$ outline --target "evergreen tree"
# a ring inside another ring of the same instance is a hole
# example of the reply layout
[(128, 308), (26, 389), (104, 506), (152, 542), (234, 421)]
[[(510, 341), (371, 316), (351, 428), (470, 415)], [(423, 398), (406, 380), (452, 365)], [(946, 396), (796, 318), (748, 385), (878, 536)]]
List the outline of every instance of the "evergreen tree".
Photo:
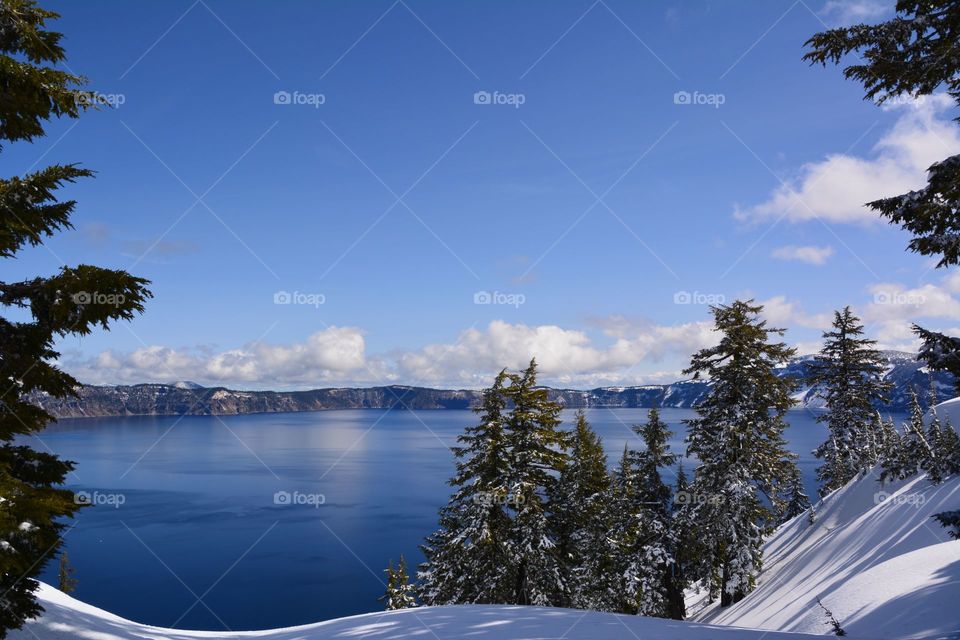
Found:
[(691, 490), (695, 496), (695, 517), (700, 537), (709, 544), (705, 559), (711, 571), (702, 578), (708, 581), (713, 596), (719, 595), (722, 607), (737, 602), (754, 588), (756, 576), (762, 565), (762, 534), (779, 518), (772, 505), (766, 504), (760, 497), (778, 495), (795, 472), (783, 435), (786, 424), (784, 415), (794, 402), (791, 397), (796, 381), (776, 375), (775, 368), (786, 364), (796, 351), (783, 343), (770, 341), (770, 337), (783, 335), (783, 330), (770, 328), (759, 317), (763, 307), (750, 301), (736, 301), (731, 304), (712, 308), (716, 329), (721, 335), (719, 345), (695, 353), (686, 373), (693, 373), (696, 380), (704, 376), (711, 383), (706, 397), (696, 408), (698, 416), (688, 421), (688, 454), (700, 460)]
[(412, 608), (417, 606), (413, 587), (408, 578), (405, 559), (401, 554), (397, 568), (395, 569), (391, 560), (385, 572), (387, 576), (386, 594), (381, 598), (385, 603), (385, 610), (394, 610)]
[(73, 593), (76, 589), (78, 581), (75, 577), (75, 570), (70, 563), (65, 549), (60, 553), (58, 572), (58, 587), (61, 592), (69, 594)]
[(881, 482), (890, 477), (899, 477), (904, 464), (903, 453), (903, 443), (902, 438), (892, 419), (884, 420), (878, 410), (875, 419), (875, 431), (880, 434), (879, 442), (880, 452), (879, 456), (882, 469)]
[[(845, 76), (863, 85), (866, 98), (880, 103), (901, 95), (917, 97), (931, 95), (944, 87), (955, 101), (960, 100), (960, 56), (956, 56), (957, 26), (960, 22), (960, 4), (953, 0), (898, 0), (896, 6), (897, 15), (892, 19), (876, 25), (860, 25), (832, 29), (816, 34), (806, 42), (809, 50), (803, 58), (814, 64), (838, 64), (849, 54), (855, 54), (855, 62), (844, 69)], [(960, 264), (960, 217), (956, 214), (960, 206), (960, 155), (954, 155), (932, 165), (928, 170), (928, 184), (920, 190), (867, 203), (871, 208), (912, 235), (908, 248), (913, 252), (938, 258), (937, 268)], [(914, 330), (924, 343), (919, 355), (931, 369), (953, 372), (960, 395), (960, 339), (914, 326)]]
[(924, 421), (925, 413), (919, 403), (919, 399), (915, 389), (911, 389), (910, 415), (908, 420), (904, 425), (902, 464), (899, 475), (900, 478), (906, 478), (924, 471), (930, 467), (933, 460), (933, 451), (928, 441)]
[[(0, 304), (12, 317), (0, 317), (0, 408), (0, 538), (7, 549), (0, 557), (0, 638), (42, 611), (34, 595), (39, 583), (34, 579), (60, 550), (64, 519), (73, 516), (79, 507), (71, 492), (61, 487), (73, 464), (55, 456), (14, 442), (17, 437), (38, 433), (54, 416), (25, 400), (26, 395), (40, 391), (60, 399), (74, 394), (79, 382), (56, 367), (55, 341), (69, 335), (87, 335), (98, 327), (107, 328), (114, 320), (129, 319), (142, 310), (148, 282), (123, 272), (81, 265), (61, 268), (57, 274), (15, 282), (0, 282)], [(60, 16), (37, 6), (33, 0), (2, 0), (0, 10), (0, 143), (36, 140), (45, 135), (45, 127), (50, 118), (78, 118), (87, 107), (98, 104), (94, 93), (83, 90), (84, 78), (60, 69), (65, 58), (61, 34), (47, 29), (47, 22)], [(27, 247), (39, 246), (59, 231), (70, 229), (75, 201), (57, 198), (58, 188), (93, 174), (91, 170), (71, 165), (53, 165), (22, 176), (0, 179), (0, 258), (11, 258)]]
[(950, 529), (949, 535), (955, 539), (960, 540), (960, 510), (955, 510), (938, 513), (933, 516), (943, 527)]
[(691, 584), (691, 576), (697, 575), (698, 560), (701, 556), (702, 542), (697, 536), (689, 483), (682, 460), (678, 464), (672, 500), (672, 524), (675, 542), (672, 584), (677, 588), (671, 589), (669, 607), (669, 618), (682, 619), (686, 618), (685, 591)]
[(546, 498), (554, 493), (558, 475), (566, 464), (569, 439), (559, 427), (562, 405), (549, 400), (547, 389), (536, 387), (536, 362), (532, 359), (528, 368), (518, 375), (513, 375), (504, 393), (513, 406), (506, 417), (506, 438), (509, 462), (507, 486), (513, 499), (507, 506), (512, 513), (510, 540), (511, 559), (515, 572), (513, 593), (508, 603), (526, 605), (549, 606), (561, 600), (568, 588), (563, 583), (559, 554), (551, 536)]
[(609, 537), (613, 567), (611, 583), (607, 594), (609, 601), (609, 610), (621, 613), (636, 614), (636, 603), (628, 597), (627, 574), (633, 560), (637, 536), (637, 528), (634, 516), (636, 484), (635, 480), (634, 461), (631, 457), (629, 448), (625, 444), (624, 449), (611, 479), (611, 495), (606, 501), (611, 512)]
[(567, 464), (568, 435), (559, 429), (561, 406), (549, 400), (546, 389), (536, 387), (536, 364), (533, 360), (522, 374), (500, 373), (492, 387), (484, 392), (480, 424), (467, 430), (454, 452), (458, 459), (457, 473), (450, 483), (457, 488), (448, 505), (441, 510), (439, 530), (428, 537), (422, 549), (426, 559), (419, 572), (421, 598), (427, 605), (481, 603), (552, 605), (563, 600), (568, 591), (562, 577), (561, 560), (553, 538), (548, 497), (556, 495), (557, 478)]
[(817, 476), (821, 483), (820, 494), (824, 495), (843, 486), (850, 480), (873, 466), (879, 460), (873, 443), (874, 404), (886, 401), (885, 394), (892, 386), (882, 381), (885, 360), (880, 352), (874, 349), (875, 341), (863, 337), (863, 326), (848, 306), (841, 311), (836, 311), (832, 330), (823, 333), (825, 344), (812, 363), (808, 382), (818, 388), (818, 395), (824, 400), (827, 411), (815, 419), (828, 425), (829, 438), (816, 449), (815, 456), (825, 461), (817, 470)]
[(483, 392), (482, 401), (476, 410), (480, 417), (479, 423), (466, 429), (458, 439), (459, 446), (454, 448), (457, 471), (450, 483), (457, 488), (448, 505), (440, 511), (440, 529), (429, 536), (421, 548), (426, 558), (418, 573), (421, 600), (428, 605), (479, 603), (484, 604), (504, 603), (510, 600), (515, 582), (512, 552), (510, 548), (511, 521), (506, 509), (507, 502), (512, 499), (507, 483), (506, 400), (504, 388), (510, 376), (503, 370), (496, 378), (492, 386)]
[(674, 534), (671, 512), (673, 490), (662, 479), (660, 469), (672, 467), (677, 462), (677, 456), (671, 453), (668, 442), (672, 434), (661, 418), (658, 409), (649, 410), (648, 420), (644, 425), (632, 427), (645, 443), (644, 451), (631, 452), (634, 489), (631, 493), (633, 498), (630, 510), (637, 531), (631, 536), (633, 543), (632, 557), (627, 567), (627, 595), (639, 615), (667, 617), (677, 613), (670, 608), (676, 601), (677, 592), (682, 593), (684, 585), (675, 583), (674, 555), (677, 544)]
[(560, 605), (570, 607), (597, 610), (604, 610), (608, 607), (609, 575), (613, 567), (609, 542), (611, 512), (607, 501), (611, 495), (610, 478), (607, 472), (607, 461), (600, 439), (589, 425), (584, 414), (581, 410), (577, 415), (571, 442), (570, 458), (560, 475), (552, 502), (551, 523), (561, 565), (562, 579), (567, 588)]
[(782, 524), (804, 513), (809, 512), (812, 521), (812, 506), (809, 498), (806, 493), (803, 485), (802, 476), (799, 469), (793, 460), (791, 473), (784, 492), (779, 501), (782, 503), (781, 514), (778, 523)]

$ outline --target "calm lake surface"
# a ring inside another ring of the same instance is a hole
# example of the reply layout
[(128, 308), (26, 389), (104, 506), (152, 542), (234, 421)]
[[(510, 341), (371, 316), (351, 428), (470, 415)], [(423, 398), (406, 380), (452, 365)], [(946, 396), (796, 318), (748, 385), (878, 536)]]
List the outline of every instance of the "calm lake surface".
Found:
[[(122, 616), (153, 625), (216, 630), (246, 630), (288, 626), (381, 609), (383, 568), (402, 553), (413, 566), (422, 559), (417, 546), (435, 527), (437, 511), (449, 497), (453, 458), (448, 448), (476, 416), (466, 411), (416, 411), (351, 410), (290, 414), (265, 414), (223, 417), (145, 417), (66, 420), (49, 428), (33, 444), (79, 463), (69, 480), (71, 489), (87, 492), (98, 505), (82, 510), (64, 539), (79, 580), (77, 598)], [(644, 421), (646, 409), (594, 409), (587, 414), (614, 462), (626, 442), (641, 446), (628, 425)], [(798, 455), (810, 495), (815, 493), (813, 449), (826, 432), (809, 411), (791, 411), (787, 437)], [(681, 420), (692, 415), (690, 410), (668, 409), (661, 412), (677, 433), (672, 444), (675, 451), (683, 451)], [(46, 568), (43, 579), (56, 585), (56, 562)]]

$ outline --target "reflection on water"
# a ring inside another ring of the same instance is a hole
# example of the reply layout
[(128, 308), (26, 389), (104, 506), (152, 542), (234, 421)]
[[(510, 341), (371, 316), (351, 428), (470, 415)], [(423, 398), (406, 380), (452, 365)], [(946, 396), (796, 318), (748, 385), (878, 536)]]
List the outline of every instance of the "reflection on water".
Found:
[[(79, 582), (77, 597), (130, 619), (157, 625), (201, 629), (249, 629), (287, 626), (380, 609), (381, 579), (386, 562), (404, 554), (411, 565), (421, 559), (417, 546), (436, 525), (436, 510), (446, 502), (454, 460), (448, 448), (475, 417), (470, 411), (401, 411), (357, 410), (293, 414), (265, 414), (224, 417), (143, 417), (71, 420), (54, 425), (41, 435), (46, 447), (79, 464), (69, 479), (72, 488), (102, 495), (123, 494), (123, 505), (106, 504), (82, 510), (66, 539)], [(615, 462), (625, 443), (640, 446), (628, 425), (645, 420), (645, 409), (594, 409), (587, 413)], [(788, 436), (792, 450), (799, 454), (809, 490), (814, 491), (812, 451), (825, 432), (807, 411), (792, 411)], [(678, 431), (671, 445), (682, 452), (682, 419), (692, 416), (689, 410), (667, 409), (661, 415)], [(54, 562), (47, 569), (44, 579), (56, 583)]]

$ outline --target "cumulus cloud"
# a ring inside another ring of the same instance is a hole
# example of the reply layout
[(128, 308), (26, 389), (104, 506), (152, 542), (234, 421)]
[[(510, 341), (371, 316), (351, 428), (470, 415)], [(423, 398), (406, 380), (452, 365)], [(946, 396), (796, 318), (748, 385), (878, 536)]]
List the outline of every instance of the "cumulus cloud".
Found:
[(849, 26), (854, 24), (867, 23), (880, 19), (893, 13), (894, 5), (893, 1), (877, 0), (829, 0), (820, 11), (819, 15), (827, 22), (834, 26)]
[(803, 262), (814, 265), (823, 265), (835, 252), (833, 246), (805, 246), (787, 245), (773, 250), (771, 256), (777, 259), (788, 261), (796, 261)]
[(880, 220), (876, 213), (864, 206), (866, 202), (903, 193), (923, 186), (926, 182), (926, 172), (930, 165), (951, 155), (960, 153), (960, 131), (945, 112), (954, 104), (947, 95), (925, 96), (916, 101), (898, 101), (886, 108), (896, 110), (901, 114), (892, 128), (884, 134), (867, 157), (839, 154), (829, 155), (825, 159), (803, 165), (795, 178), (776, 188), (767, 200), (756, 205), (735, 209), (735, 217), (741, 221), (756, 222), (783, 217), (795, 223), (819, 218), (829, 222), (871, 224)]
[[(395, 383), (476, 387), (487, 385), (494, 374), (502, 368), (520, 369), (536, 356), (544, 383), (583, 386), (675, 380), (690, 354), (715, 340), (710, 323), (701, 322), (664, 326), (614, 316), (596, 324), (600, 334), (596, 339), (584, 331), (551, 325), (532, 326), (493, 320), (486, 328), (464, 330), (455, 341), (377, 355), (367, 354), (362, 330), (350, 327), (332, 327), (309, 336), (305, 341), (289, 344), (251, 343), (242, 347), (213, 353), (151, 345), (125, 354), (108, 351), (91, 358), (69, 357), (61, 364), (83, 382), (104, 384), (155, 381), (192, 380), (200, 383), (253, 388), (303, 388), (323, 385)], [(678, 365), (674, 368), (650, 372), (650, 365), (672, 360)]]

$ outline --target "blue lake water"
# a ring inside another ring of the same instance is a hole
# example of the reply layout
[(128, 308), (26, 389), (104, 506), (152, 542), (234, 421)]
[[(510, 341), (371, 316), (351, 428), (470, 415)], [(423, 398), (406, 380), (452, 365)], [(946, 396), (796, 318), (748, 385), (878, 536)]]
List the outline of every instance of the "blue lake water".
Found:
[[(355, 410), (289, 414), (264, 414), (226, 417), (146, 417), (68, 420), (49, 427), (34, 444), (79, 463), (69, 480), (71, 489), (87, 492), (99, 505), (82, 510), (64, 539), (79, 580), (77, 598), (139, 622), (180, 628), (245, 630), (288, 626), (381, 609), (383, 568), (403, 553), (411, 566), (422, 560), (417, 546), (436, 525), (437, 511), (449, 497), (453, 458), (448, 448), (476, 416), (466, 411), (403, 411)], [(645, 420), (646, 409), (594, 409), (586, 415), (603, 439), (613, 463), (626, 442), (641, 446), (628, 425)], [(815, 493), (811, 452), (826, 432), (809, 411), (791, 411), (788, 435), (792, 450), (801, 455), (801, 465), (810, 493)], [(661, 413), (677, 432), (672, 447), (682, 452), (682, 419), (692, 416), (689, 410), (669, 409)], [(43, 579), (56, 584), (56, 562), (46, 568)]]

